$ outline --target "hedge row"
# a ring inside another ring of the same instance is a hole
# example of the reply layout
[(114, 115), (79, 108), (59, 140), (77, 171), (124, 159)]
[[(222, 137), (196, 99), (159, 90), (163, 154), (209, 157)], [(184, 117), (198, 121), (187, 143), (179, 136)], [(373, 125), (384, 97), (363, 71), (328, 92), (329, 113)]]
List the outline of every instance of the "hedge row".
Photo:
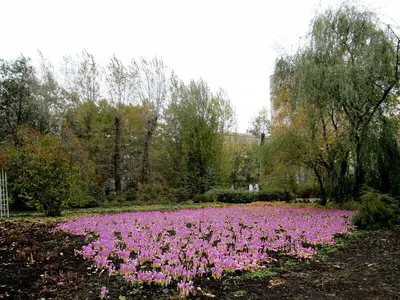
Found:
[(242, 190), (226, 190), (219, 189), (215, 190), (210, 190), (204, 194), (212, 201), (222, 202), (229, 203), (248, 203), (260, 201), (289, 201), (294, 198), (292, 194), (282, 190), (264, 191), (255, 192)]

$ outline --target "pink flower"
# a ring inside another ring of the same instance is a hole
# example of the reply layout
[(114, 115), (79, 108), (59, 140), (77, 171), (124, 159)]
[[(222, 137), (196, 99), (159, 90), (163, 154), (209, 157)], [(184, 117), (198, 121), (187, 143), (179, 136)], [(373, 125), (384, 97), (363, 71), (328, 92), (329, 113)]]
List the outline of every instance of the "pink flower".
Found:
[(192, 281), (186, 282), (180, 281), (177, 286), (181, 297), (184, 297), (189, 296), (189, 295), (194, 288), (193, 283)]
[(107, 295), (109, 292), (104, 285), (101, 289), (100, 295), (100, 299), (104, 299)]
[(274, 261), (273, 256), (277, 253), (302, 259), (312, 257), (322, 244), (334, 244), (334, 236), (352, 229), (351, 220), (353, 212), (327, 209), (248, 205), (167, 212), (144, 212), (97, 216), (72, 220), (59, 224), (53, 231), (64, 230), (76, 235), (85, 235), (91, 242), (75, 252), (94, 261), (98, 267), (109, 273), (117, 273), (133, 284), (154, 284), (165, 286), (170, 285), (172, 280), (179, 281), (178, 288), (182, 295), (188, 295), (193, 288), (192, 280), (208, 276), (220, 279), (226, 273), (242, 270), (252, 270)]

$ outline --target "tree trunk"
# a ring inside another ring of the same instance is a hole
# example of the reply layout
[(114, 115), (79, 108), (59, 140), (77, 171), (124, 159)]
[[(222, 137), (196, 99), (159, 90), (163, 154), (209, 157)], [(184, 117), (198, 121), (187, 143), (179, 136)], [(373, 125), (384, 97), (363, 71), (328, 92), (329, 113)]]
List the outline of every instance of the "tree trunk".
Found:
[(86, 136), (85, 136), (87, 140), (91, 140), (92, 135), (91, 134), (92, 129), (91, 126), (91, 118), (90, 116), (86, 116), (85, 119), (85, 132)]
[(121, 133), (120, 122), (120, 118), (119, 113), (115, 118), (115, 135), (114, 156), (114, 175), (115, 187), (115, 191), (118, 197), (121, 193), (121, 186), (120, 165), (120, 151)]
[(327, 203), (327, 197), (326, 192), (322, 178), (317, 169), (315, 165), (313, 167), (314, 172), (316, 176), (320, 187), (321, 195), (321, 205), (325, 206)]
[[(47, 205), (47, 209), (45, 206), (45, 214), (46, 216), (55, 217), (61, 216), (62, 208), (62, 206), (66, 199), (65, 198), (65, 189), (60, 196), (56, 198), (51, 198), (50, 201), (51, 202)], [(61, 182), (65, 182), (65, 173), (64, 175), (63, 173)]]
[(354, 198), (357, 202), (360, 198), (361, 194), (361, 189), (364, 183), (364, 171), (362, 166), (361, 157), (361, 144), (360, 137), (356, 137), (356, 149), (355, 154), (356, 158), (355, 171), (355, 181), (354, 194)]
[(141, 183), (144, 184), (148, 184), (150, 179), (150, 166), (149, 157), (152, 137), (157, 123), (157, 117), (155, 117), (148, 120), (147, 125), (147, 129), (144, 148), (143, 155), (142, 165), (141, 178)]
[(264, 143), (265, 138), (265, 134), (263, 131), (260, 136), (260, 145), (263, 145)]
[(348, 167), (349, 151), (346, 151), (343, 158), (341, 160), (340, 165), (340, 169), (337, 187), (335, 188), (336, 190), (336, 202), (343, 202), (345, 198), (349, 193), (350, 192), (348, 183), (346, 181), (346, 176), (348, 169)]

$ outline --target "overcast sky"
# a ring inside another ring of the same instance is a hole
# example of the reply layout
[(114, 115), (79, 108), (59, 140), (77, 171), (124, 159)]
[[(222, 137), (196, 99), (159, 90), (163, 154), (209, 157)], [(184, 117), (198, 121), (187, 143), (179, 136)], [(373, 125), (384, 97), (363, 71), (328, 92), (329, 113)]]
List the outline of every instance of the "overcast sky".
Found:
[[(199, 1), (181, 0), (106, 1), (72, 0), (25, 0), (0, 0), (0, 58), (15, 59), (20, 53), (36, 59), (38, 49), (56, 66), (66, 54), (74, 55), (84, 49), (92, 53), (101, 64), (106, 64), (109, 58), (114, 54), (125, 62), (141, 56), (149, 58), (156, 56), (162, 58), (166, 64), (172, 68), (180, 78), (186, 81), (203, 77), (215, 92), (220, 86), (226, 90), (236, 109), (240, 132), (244, 132), (248, 127), (250, 119), (264, 106), (269, 107), (269, 77), (272, 73), (275, 59), (278, 55), (295, 50), (300, 42), (300, 38), (306, 34), (310, 22), (316, 11), (322, 11), (331, 6), (336, 7), (340, 1), (334, 0), (291, 0), (265, 1), (245, 0), (240, 1), (204, 0)], [(400, 27), (400, 0), (364, 0), (355, 3), (378, 12), (384, 22)]]

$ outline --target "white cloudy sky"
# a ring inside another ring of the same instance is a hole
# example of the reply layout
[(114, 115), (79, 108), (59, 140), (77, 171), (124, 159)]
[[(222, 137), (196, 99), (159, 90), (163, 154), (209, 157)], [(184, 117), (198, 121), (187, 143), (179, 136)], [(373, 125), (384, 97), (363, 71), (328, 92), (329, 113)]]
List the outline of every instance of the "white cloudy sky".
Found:
[[(269, 107), (269, 80), (276, 57), (284, 51), (291, 51), (299, 45), (300, 39), (307, 32), (309, 23), (316, 10), (320, 11), (330, 6), (338, 6), (339, 0), (283, 0), (277, 1), (257, 0), (203, 0), (199, 1), (183, 0), (126, 0), (98, 1), (82, 0), (0, 0), (0, 58), (9, 59), (16, 58), (20, 53), (33, 58), (37, 57), (38, 48), (56, 66), (65, 54), (73, 55), (86, 48), (104, 65), (113, 53), (128, 63), (132, 58), (160, 56), (184, 81), (201, 77), (207, 81), (214, 91), (220, 87), (226, 90), (234, 105), (238, 116), (238, 130), (244, 133), (252, 116), (263, 106)], [(361, 0), (354, 3), (377, 11), (385, 22), (399, 26), (400, 22), (400, 0)]]

